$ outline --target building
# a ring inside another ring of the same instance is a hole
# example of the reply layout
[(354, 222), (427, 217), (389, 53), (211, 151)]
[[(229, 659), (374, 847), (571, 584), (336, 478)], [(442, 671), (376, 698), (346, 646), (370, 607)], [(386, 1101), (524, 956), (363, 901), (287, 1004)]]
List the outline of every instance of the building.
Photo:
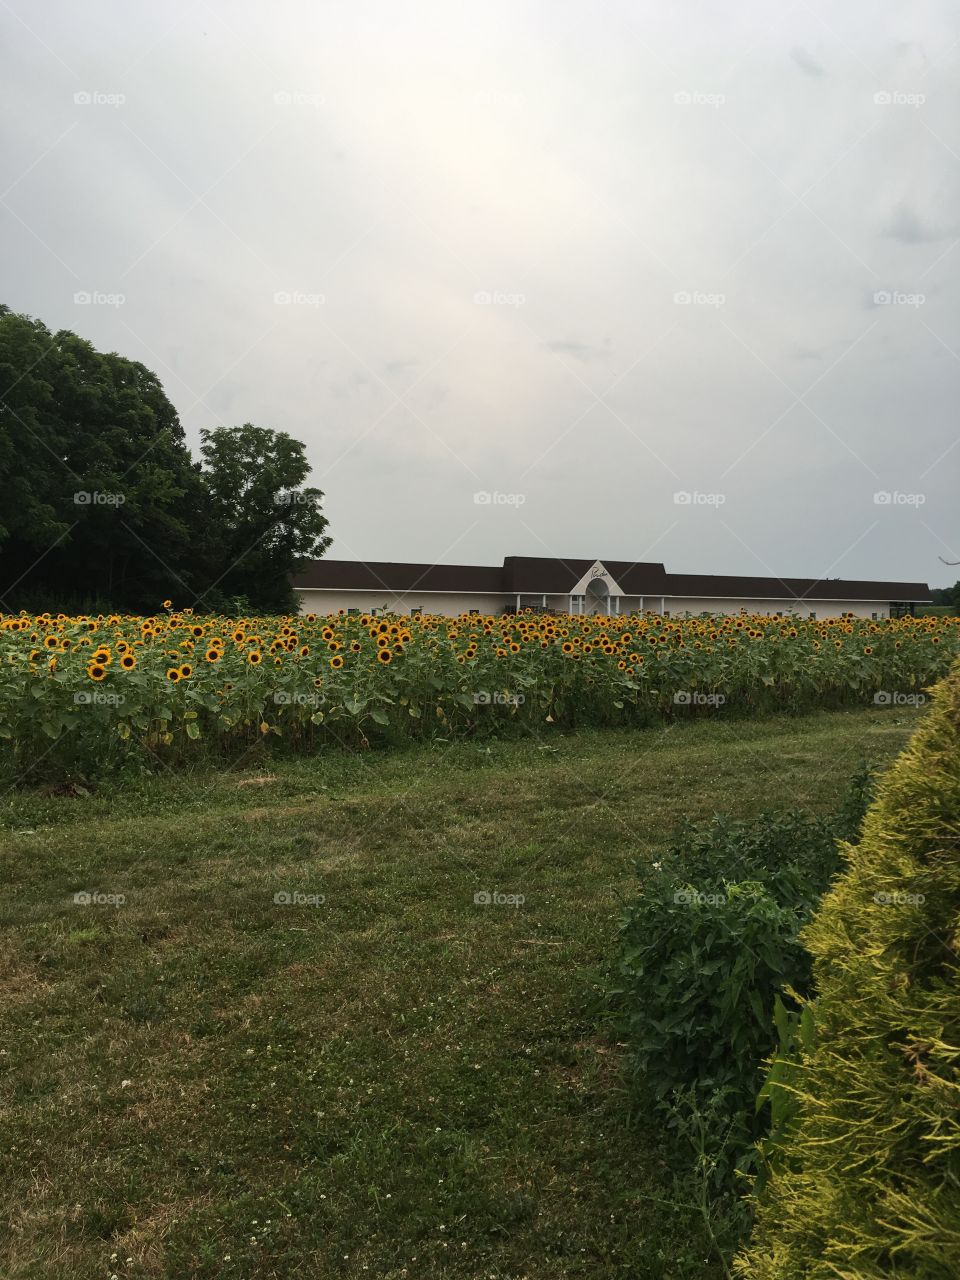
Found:
[(316, 560), (293, 581), (303, 612), (330, 613), (340, 610), (408, 614), (420, 611), (454, 616), (471, 611), (492, 615), (531, 608), (563, 613), (616, 615), (647, 611), (670, 615), (748, 612), (791, 614), (802, 617), (828, 617), (848, 613), (879, 619), (912, 612), (931, 601), (928, 586), (922, 583), (845, 581), (840, 579), (798, 579), (668, 574), (663, 564), (508, 556), (500, 567)]

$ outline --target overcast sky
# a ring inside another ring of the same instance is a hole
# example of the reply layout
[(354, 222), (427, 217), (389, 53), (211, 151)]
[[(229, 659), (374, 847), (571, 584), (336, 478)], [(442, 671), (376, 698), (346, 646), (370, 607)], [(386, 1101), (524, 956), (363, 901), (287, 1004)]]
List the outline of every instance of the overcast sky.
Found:
[(619, 3), (507, 0), (484, 3), (169, 2), (163, 5), (5, 0), (0, 10), (2, 301), (155, 369), (195, 445), (201, 427), (255, 421), (303, 439), (327, 505), (335, 558), (497, 564), (507, 554), (664, 561), (671, 571), (956, 581), (937, 556), (960, 561), (960, 77), (960, 9), (944, 3)]

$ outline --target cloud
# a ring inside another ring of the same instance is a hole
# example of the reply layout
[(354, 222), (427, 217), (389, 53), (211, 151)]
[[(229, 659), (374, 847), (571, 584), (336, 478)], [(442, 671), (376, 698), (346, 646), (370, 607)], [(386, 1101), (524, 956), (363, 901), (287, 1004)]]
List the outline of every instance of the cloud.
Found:
[(932, 243), (948, 238), (956, 232), (934, 229), (929, 222), (925, 222), (909, 204), (901, 202), (881, 232), (886, 237), (910, 245)]
[(555, 339), (545, 342), (546, 348), (553, 353), (561, 355), (569, 355), (586, 362), (590, 361), (604, 354), (603, 349), (597, 346), (579, 341)]
[(824, 75), (824, 68), (808, 51), (801, 46), (795, 45), (790, 49), (790, 56), (795, 64), (806, 74), (813, 77), (819, 77)]
[[(937, 578), (937, 553), (958, 537), (952, 454), (960, 283), (950, 245), (960, 201), (960, 166), (948, 150), (960, 112), (960, 62), (948, 0), (905, 10), (855, 0), (831, 13), (829, 31), (808, 7), (774, 11), (760, 0), (720, 8), (682, 0), (638, 18), (634, 6), (615, 0), (597, 23), (583, 5), (493, 0), (483, 6), (367, 4), (335, 7), (288, 0), (282, 21), (267, 21), (249, 0), (173, 26), (164, 8), (101, 0), (97, 30), (70, 0), (0, 4), (0, 77), (17, 110), (0, 115), (6, 193), (0, 214), (3, 302), (156, 368), (193, 444), (217, 415), (286, 430), (304, 441), (342, 554), (423, 562), (452, 552), (459, 562), (497, 563), (504, 554), (653, 557), (677, 571), (809, 574), (821, 569), (851, 577)], [(725, 492), (724, 526), (677, 518), (676, 491)], [(482, 489), (526, 494), (521, 521), (491, 509), (480, 521), (471, 494)], [(924, 524), (894, 508), (877, 520), (877, 490), (925, 491)], [(904, 294), (924, 293), (923, 309), (872, 302), (892, 281)], [(77, 290), (124, 294), (122, 308), (73, 305)], [(678, 291), (724, 304), (674, 304)]]

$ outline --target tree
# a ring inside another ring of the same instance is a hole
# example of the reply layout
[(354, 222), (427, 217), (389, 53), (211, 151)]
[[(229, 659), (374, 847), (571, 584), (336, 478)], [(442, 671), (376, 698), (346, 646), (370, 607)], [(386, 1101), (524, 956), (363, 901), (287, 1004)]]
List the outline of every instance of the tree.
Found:
[(249, 425), (203, 432), (203, 465), (192, 460), (178, 416), (156, 375), (143, 365), (114, 353), (104, 354), (69, 330), (52, 333), (40, 322), (0, 305), (0, 609), (117, 609), (153, 612), (166, 596), (199, 609), (221, 609), (238, 596), (258, 609), (288, 611), (297, 607), (289, 579), (308, 558), (321, 555), (329, 544), (319, 490), (303, 486), (310, 470), (302, 445), (286, 434)]
[(0, 589), (9, 608), (9, 592), (35, 597), (40, 592), (58, 609), (81, 597), (96, 597), (116, 607), (153, 609), (174, 590), (183, 594), (190, 580), (190, 515), (200, 505), (203, 490), (199, 470), (191, 460), (177, 415), (155, 375), (143, 365), (114, 354), (103, 354), (67, 329), (51, 334), (41, 323), (3, 308), (0, 312), (0, 543), (3, 558)]
[(936, 605), (947, 605), (960, 607), (960, 580), (953, 587), (935, 588), (931, 590), (931, 600)]
[(310, 472), (303, 445), (285, 433), (247, 423), (242, 426), (202, 432), (203, 481), (206, 489), (204, 544), (208, 552), (207, 583), (199, 595), (205, 606), (238, 596), (247, 600), (252, 608), (265, 611), (289, 612), (297, 607), (290, 580), (311, 558), (320, 557), (332, 541), (324, 534), (328, 522), (321, 509), (322, 491), (303, 485)]
[(58, 361), (55, 339), (41, 322), (12, 312), (0, 303), (0, 548), (14, 541), (38, 554), (68, 533), (69, 523), (60, 511), (65, 431), (58, 414), (54, 390)]

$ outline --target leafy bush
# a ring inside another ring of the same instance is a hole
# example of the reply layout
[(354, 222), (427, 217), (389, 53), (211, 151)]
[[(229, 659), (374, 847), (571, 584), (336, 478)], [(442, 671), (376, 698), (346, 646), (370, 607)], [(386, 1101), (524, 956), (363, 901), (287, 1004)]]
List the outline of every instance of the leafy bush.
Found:
[(753, 1280), (875, 1280), (894, 1276), (909, 1280), (951, 1280), (960, 1274), (960, 801), (960, 666), (934, 691), (932, 707), (910, 745), (883, 782), (866, 819), (860, 844), (848, 850), (849, 866), (823, 902), (803, 936), (813, 958), (816, 991), (814, 1038), (795, 1047), (789, 1060), (800, 1113), (760, 1201), (753, 1243), (738, 1261), (738, 1273)]
[(810, 965), (798, 935), (840, 864), (837, 840), (855, 831), (858, 809), (862, 814), (865, 783), (861, 777), (840, 814), (821, 819), (802, 811), (765, 815), (748, 824), (720, 816), (707, 823), (682, 825), (661, 860), (640, 868), (640, 893), (628, 908), (622, 925), (618, 985), (637, 1088), (653, 1105), (668, 1104), (676, 1091), (693, 1086), (704, 1098), (721, 1090), (730, 1099), (728, 1109), (752, 1113), (762, 1060), (774, 1047), (774, 1000), (785, 984), (804, 993), (810, 986)]
[(801, 1016), (783, 1003), (782, 992), (794, 1003), (811, 985), (811, 965), (798, 935), (840, 865), (839, 840), (855, 837), (870, 797), (871, 775), (865, 767), (856, 777), (838, 811), (821, 819), (802, 811), (763, 815), (751, 822), (735, 822), (723, 816), (702, 824), (684, 823), (658, 861), (639, 866), (640, 892), (624, 915), (615, 996), (623, 1035), (630, 1045), (635, 1100), (648, 1116), (654, 1113), (666, 1138), (674, 1185), (672, 1199), (698, 1218), (724, 1266), (750, 1230), (750, 1211), (735, 1173), (760, 1174), (773, 1162), (793, 1114), (784, 1088), (790, 1068), (783, 1062), (770, 1070), (758, 1105), (764, 1060), (779, 1044), (784, 1054), (791, 1051)]

